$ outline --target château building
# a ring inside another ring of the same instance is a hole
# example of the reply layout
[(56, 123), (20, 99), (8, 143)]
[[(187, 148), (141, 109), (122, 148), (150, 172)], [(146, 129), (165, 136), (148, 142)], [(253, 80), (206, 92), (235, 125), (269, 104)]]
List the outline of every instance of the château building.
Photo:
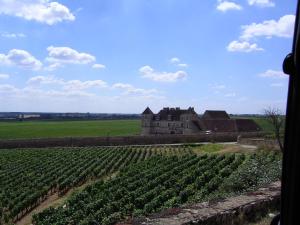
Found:
[(142, 135), (174, 134), (181, 134), (185, 135), (201, 133), (214, 132), (254, 132), (261, 131), (261, 128), (251, 119), (231, 119), (229, 115), (225, 111), (217, 110), (206, 110), (204, 114), (200, 117), (195, 111), (193, 107), (189, 107), (188, 109), (172, 108), (165, 107), (156, 114), (153, 113), (149, 107), (147, 107), (142, 114)]

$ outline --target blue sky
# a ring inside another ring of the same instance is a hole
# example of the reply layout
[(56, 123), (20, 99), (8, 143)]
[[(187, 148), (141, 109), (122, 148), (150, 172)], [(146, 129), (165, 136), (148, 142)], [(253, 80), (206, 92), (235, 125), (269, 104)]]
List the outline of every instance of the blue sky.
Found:
[(143, 0), (79, 0), (75, 1), (67, 0), (0, 0), (0, 111), (74, 112), (93, 112), (140, 113), (148, 105), (154, 112), (165, 106), (186, 108), (193, 105), (199, 114), (208, 109), (224, 109), (231, 113), (262, 113), (264, 108), (271, 106), (285, 111), (288, 79), (281, 71), (282, 60), (291, 50), (296, 0)]

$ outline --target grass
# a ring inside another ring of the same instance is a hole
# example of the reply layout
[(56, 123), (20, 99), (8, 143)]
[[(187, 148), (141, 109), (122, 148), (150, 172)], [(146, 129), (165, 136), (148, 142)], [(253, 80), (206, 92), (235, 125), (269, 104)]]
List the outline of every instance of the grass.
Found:
[(140, 120), (95, 120), (91, 121), (36, 121), (0, 122), (0, 139), (9, 139), (32, 138), (43, 138), (66, 137), (84, 137), (107, 136), (117, 136), (136, 135), (140, 134)]
[(223, 149), (224, 147), (224, 145), (220, 144), (204, 144), (206, 145), (201, 145), (192, 147), (194, 152), (197, 154), (200, 153), (216, 153)]
[[(24, 121), (4, 122), (0, 122), (0, 139), (10, 139), (33, 138), (44, 138), (67, 137), (84, 137), (107, 136), (117, 136), (136, 135), (140, 134), (141, 129), (140, 120), (89, 120), (85, 121)], [(272, 134), (272, 127), (270, 123), (264, 118), (256, 117), (252, 117), (263, 129), (265, 131)], [(203, 151), (214, 151), (214, 149), (207, 149)]]
[(271, 123), (265, 118), (253, 118), (254, 120), (263, 130), (264, 131), (268, 133), (273, 133), (273, 128)]

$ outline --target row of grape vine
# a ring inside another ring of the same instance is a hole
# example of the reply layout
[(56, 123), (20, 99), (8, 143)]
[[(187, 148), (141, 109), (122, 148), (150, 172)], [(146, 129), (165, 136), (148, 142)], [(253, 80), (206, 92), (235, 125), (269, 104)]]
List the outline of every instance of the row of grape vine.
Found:
[[(276, 153), (270, 152), (248, 155), (242, 154), (210, 155), (194, 156), (196, 155), (174, 156), (155, 156), (137, 164), (132, 164), (121, 169), (120, 173), (114, 178), (105, 182), (101, 181), (89, 186), (81, 192), (73, 196), (67, 201), (66, 205), (56, 208), (50, 208), (34, 216), (33, 221), (35, 225), (48, 225), (55, 224), (59, 225), (70, 224), (86, 225), (91, 224), (99, 224), (103, 225), (114, 224), (129, 217), (153, 213), (166, 208), (175, 207), (188, 202), (203, 201), (215, 196), (219, 196), (226, 183), (233, 178), (237, 180), (240, 170), (244, 171), (241, 175), (245, 175), (245, 165), (249, 165), (249, 162), (255, 162), (257, 166), (262, 165), (269, 165), (279, 163), (280, 157)], [(254, 175), (259, 177), (264, 175), (259, 171)], [(276, 173), (280, 174), (279, 169)]]
[(62, 196), (72, 188), (81, 185), (90, 179), (100, 179), (109, 176), (118, 171), (122, 168), (132, 163), (136, 163), (142, 161), (155, 155), (170, 155), (191, 154), (191, 150), (183, 147), (170, 146), (156, 147), (151, 147), (147, 146), (141, 147), (127, 146), (129, 147), (95, 147), (73, 148), (24, 149), (17, 150), (1, 150), (0, 159), (0, 222), (17, 221), (46, 199), (50, 195), (57, 192)]

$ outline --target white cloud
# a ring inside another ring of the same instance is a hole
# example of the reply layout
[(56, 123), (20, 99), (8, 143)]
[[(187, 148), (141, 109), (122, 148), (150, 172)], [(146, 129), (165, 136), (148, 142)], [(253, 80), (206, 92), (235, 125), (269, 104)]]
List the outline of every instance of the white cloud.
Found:
[(287, 38), (293, 36), (295, 17), (294, 15), (286, 15), (281, 17), (278, 21), (274, 20), (270, 20), (264, 21), (261, 23), (253, 23), (249, 25), (246, 25), (242, 26), (242, 30), (243, 30), (242, 34), (240, 38), (247, 40), (251, 39), (251, 38), (263, 36), (264, 37), (270, 38), (274, 36), (277, 37), (283, 37)]
[(92, 68), (97, 69), (104, 69), (107, 67), (105, 65), (101, 64), (94, 64), (92, 67)]
[(44, 84), (64, 84), (65, 82), (61, 79), (56, 78), (53, 76), (33, 76), (35, 77), (31, 77), (27, 82), (27, 84), (32, 85), (38, 86)]
[(68, 81), (54, 77), (55, 76), (35, 76), (30, 78), (26, 83), (30, 86), (36, 86), (54, 84), (61, 86), (63, 90), (74, 91), (78, 91), (95, 87), (98, 88), (104, 88), (108, 87), (107, 83), (105, 81), (99, 80), (90, 80), (86, 81), (76, 80), (68, 80)]
[(242, 6), (241, 6), (238, 4), (234, 2), (228, 1), (218, 1), (220, 3), (217, 6), (217, 10), (224, 12), (231, 10), (242, 10)]
[(9, 74), (0, 74), (0, 79), (7, 79), (11, 76)]
[(170, 59), (170, 62), (174, 64), (176, 64), (180, 62), (180, 59), (176, 57), (174, 57)]
[(134, 95), (138, 96), (142, 95), (146, 96), (152, 95), (157, 93), (159, 92), (155, 89), (149, 89), (137, 88), (130, 84), (124, 83), (116, 83), (110, 86), (105, 81), (101, 80), (90, 80), (86, 81), (76, 80), (65, 80), (57, 78), (53, 76), (35, 76), (30, 78), (27, 82), (28, 88), (32, 89), (33, 88), (38, 88), (43, 86), (41, 85), (57, 85), (56, 87), (54, 86), (51, 87), (54, 88), (62, 90), (69, 92), (78, 92), (84, 90), (86, 90), (92, 88), (105, 88), (118, 89), (122, 91), (122, 95)]
[(186, 67), (184, 68), (188, 67), (188, 64), (183, 63), (179, 63), (178, 66), (181, 67)]
[(261, 7), (274, 7), (275, 5), (275, 3), (270, 0), (248, 0), (248, 4), (252, 6), (253, 5)]
[(51, 63), (51, 64), (45, 67), (44, 66), (44, 70), (49, 71), (53, 71), (59, 68), (60, 67), (62, 67), (62, 64), (60, 63)]
[(4, 38), (25, 38), (26, 36), (25, 34), (21, 33), (16, 33), (2, 32), (1, 34), (0, 32), (0, 36)]
[(175, 57), (174, 57), (169, 60), (171, 64), (173, 64), (179, 67), (183, 67), (187, 68), (188, 66), (189, 65), (185, 63), (181, 63), (181, 60), (179, 58)]
[(116, 83), (112, 85), (113, 88), (124, 89), (129, 90), (127, 89), (131, 89), (134, 87), (130, 84), (120, 83)]
[(252, 44), (246, 41), (241, 41), (243, 42), (238, 41), (234, 40), (236, 41), (232, 41), (227, 47), (227, 50), (231, 52), (247, 52), (259, 51), (263, 51), (264, 49), (257, 46), (257, 44), (255, 43)]
[(99, 88), (104, 88), (108, 87), (107, 83), (105, 81), (99, 80), (79, 81), (81, 80), (71, 80), (66, 82), (65, 83), (63, 89), (66, 90), (82, 90), (92, 88), (94, 87)]
[[(69, 97), (77, 99), (79, 97), (89, 97), (94, 96), (94, 94), (86, 92), (79, 90), (47, 90), (39, 89), (35, 87), (29, 86), (22, 88), (18, 88), (12, 85), (6, 84), (2, 85), (0, 85), (0, 93), (7, 96), (14, 97), (15, 97), (15, 100), (22, 101), (22, 99), (26, 98), (31, 100), (26, 103), (30, 104), (31, 101), (34, 102), (38, 99), (43, 98), (45, 103), (48, 99), (49, 98), (55, 97), (56, 101), (63, 97), (69, 98)], [(64, 103), (66, 103), (65, 101), (64, 99)]]
[(125, 83), (116, 83), (112, 85), (112, 88), (124, 90), (126, 92), (122, 93), (126, 95), (129, 94), (134, 94), (149, 95), (154, 94), (158, 92), (156, 89), (149, 89), (135, 88), (133, 85)]
[(171, 72), (160, 72), (154, 71), (154, 69), (147, 65), (142, 67), (139, 70), (142, 75), (142, 77), (150, 79), (154, 81), (163, 82), (175, 82), (179, 80), (183, 80), (188, 76), (186, 72), (184, 71), (178, 71), (173, 73)]
[(44, 0), (0, 0), (0, 14), (19, 17), (28, 20), (33, 20), (41, 23), (45, 23), (51, 25), (64, 21), (74, 21), (75, 17), (66, 6), (54, 1)]
[[(1, 109), (4, 111), (23, 111), (56, 112), (80, 112), (125, 113), (141, 113), (147, 105), (150, 105), (152, 109), (159, 109), (170, 102), (166, 100), (164, 96), (159, 96), (151, 94), (147, 95), (121, 95), (115, 96), (108, 93), (101, 95), (101, 92), (96, 92), (92, 93), (87, 91), (63, 90), (51, 89), (53, 90), (45, 90), (34, 87), (30, 87), (18, 88), (8, 84), (0, 85), (0, 95)], [(108, 91), (111, 89), (106, 89), (104, 90)]]
[(83, 91), (77, 90), (63, 91), (59, 91), (52, 90), (44, 92), (46, 96), (55, 97), (69, 97), (73, 98), (84, 97), (90, 97), (95, 96), (95, 94)]
[[(164, 96), (160, 95), (156, 89), (148, 89), (138, 88), (133, 85), (126, 83), (116, 83), (112, 85), (107, 85), (105, 81), (95, 80), (86, 81), (74, 80), (63, 80), (53, 76), (36, 76), (29, 79), (24, 87), (19, 87), (8, 84), (0, 84), (0, 100), (3, 110), (8, 111), (52, 111), (96, 112), (111, 112), (130, 113), (142, 111), (146, 102), (151, 105), (160, 106), (166, 105), (167, 104), (160, 101), (166, 101)], [(120, 93), (116, 95), (113, 89), (117, 89)], [(103, 90), (99, 91), (99, 88), (104, 88)], [(98, 88), (95, 90), (89, 88), (91, 88)]]
[(244, 52), (261, 51), (265, 49), (258, 47), (256, 43), (250, 43), (249, 41), (258, 37), (264, 37), (268, 38), (277, 37), (281, 37), (288, 38), (293, 36), (295, 17), (294, 15), (285, 15), (278, 19), (278, 21), (274, 20), (268, 20), (261, 23), (253, 23), (249, 25), (245, 25), (241, 27), (242, 29), (242, 33), (239, 38), (239, 40), (232, 41), (227, 47), (227, 50), (233, 52), (235, 51)]
[(81, 53), (71, 48), (67, 47), (56, 47), (50, 46), (47, 48), (49, 57), (46, 58), (46, 61), (53, 63), (57, 65), (62, 64), (88, 64), (93, 62), (97, 59), (94, 56), (87, 53)]
[(6, 84), (1, 85), (0, 83), (0, 93), (8, 94), (13, 93), (15, 93), (19, 90), (12, 85)]
[(228, 93), (223, 96), (227, 97), (235, 97), (236, 95), (236, 93)]
[(14, 65), (24, 69), (38, 70), (41, 69), (42, 65), (43, 64), (28, 52), (24, 50), (14, 49), (13, 49), (9, 51), (7, 55), (3, 54), (0, 54), (0, 64), (7, 65)]
[(287, 74), (286, 76), (282, 71), (272, 70), (270, 69), (266, 71), (265, 72), (258, 75), (258, 76), (266, 78), (284, 79), (288, 78)]

